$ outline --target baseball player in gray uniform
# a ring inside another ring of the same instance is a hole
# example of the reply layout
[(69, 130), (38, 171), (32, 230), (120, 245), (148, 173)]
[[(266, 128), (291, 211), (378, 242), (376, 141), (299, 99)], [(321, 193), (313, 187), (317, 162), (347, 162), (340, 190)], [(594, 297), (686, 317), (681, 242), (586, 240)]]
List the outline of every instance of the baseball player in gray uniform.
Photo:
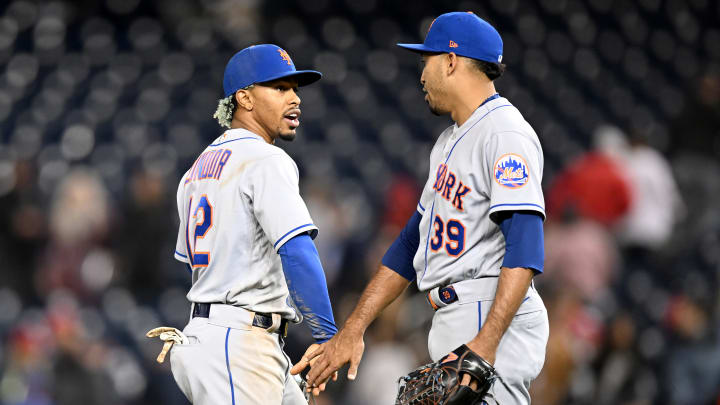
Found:
[(299, 193), (297, 168), (293, 160), (281, 149), (273, 145), (276, 139), (292, 140), (299, 125), (300, 103), (296, 88), (320, 80), (320, 72), (296, 70), (288, 52), (274, 45), (264, 44), (243, 49), (228, 61), (224, 76), (225, 98), (221, 99), (215, 117), (227, 130), (205, 149), (180, 181), (177, 196), (180, 225), (174, 258), (186, 263), (192, 278), (192, 286), (186, 297), (192, 302), (190, 320), (183, 332), (165, 327), (148, 334), (174, 343), (170, 352), (173, 376), (183, 392), (193, 404), (306, 404), (305, 395), (289, 372), (291, 362), (282, 349), (288, 322), (298, 323), (304, 318), (318, 344), (326, 341), (336, 333), (323, 270), (312, 239), (318, 232)]
[[(292, 372), (296, 373), (315, 360), (308, 375), (308, 384), (324, 383), (333, 371), (350, 362), (348, 378), (354, 379), (364, 349), (363, 336), (367, 327), (385, 307), (401, 294), (412, 281), (416, 281), (419, 289), (427, 292), (429, 303), (435, 311), (428, 341), (430, 356), (435, 362), (463, 344), (492, 365), (499, 376), (483, 399), (488, 404), (530, 404), (529, 385), (542, 369), (549, 329), (546, 309), (532, 282), (533, 277), (542, 272), (544, 259), (542, 222), (545, 216), (542, 190), (543, 154), (537, 135), (514, 106), (496, 92), (493, 81), (503, 73), (501, 37), (492, 26), (472, 13), (454, 12), (441, 15), (432, 23), (423, 44), (397, 44), (422, 55), (424, 65), (421, 78), (426, 101), (434, 114), (449, 114), (455, 123), (440, 135), (430, 155), (430, 172), (415, 213), (383, 258), (381, 266), (363, 293), (357, 306), (337, 335), (295, 366)], [(461, 384), (474, 388), (477, 382), (464, 373)]]

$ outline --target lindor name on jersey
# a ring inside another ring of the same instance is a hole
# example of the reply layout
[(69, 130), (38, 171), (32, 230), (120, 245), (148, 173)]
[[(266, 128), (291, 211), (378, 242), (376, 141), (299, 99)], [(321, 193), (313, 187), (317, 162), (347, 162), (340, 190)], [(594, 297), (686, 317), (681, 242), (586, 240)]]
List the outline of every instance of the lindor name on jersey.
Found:
[(185, 180), (185, 185), (193, 181), (208, 179), (219, 180), (223, 170), (232, 153), (231, 149), (219, 149), (208, 151), (200, 155), (191, 168), (189, 174)]

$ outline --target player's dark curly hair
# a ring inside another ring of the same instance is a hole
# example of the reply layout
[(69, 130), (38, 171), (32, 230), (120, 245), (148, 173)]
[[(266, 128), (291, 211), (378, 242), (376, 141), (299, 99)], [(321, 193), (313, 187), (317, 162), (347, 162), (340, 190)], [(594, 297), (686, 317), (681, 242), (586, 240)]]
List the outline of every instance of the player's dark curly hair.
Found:
[(493, 63), (475, 59), (468, 58), (470, 59), (472, 65), (479, 71), (483, 73), (492, 81), (502, 76), (506, 68), (506, 65), (502, 63)]

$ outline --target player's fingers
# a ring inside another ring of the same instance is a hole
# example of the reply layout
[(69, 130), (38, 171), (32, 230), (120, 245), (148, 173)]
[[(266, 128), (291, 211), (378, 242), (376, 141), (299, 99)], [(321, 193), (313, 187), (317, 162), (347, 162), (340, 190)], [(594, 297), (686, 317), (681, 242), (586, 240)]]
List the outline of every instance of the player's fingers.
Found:
[(347, 378), (350, 380), (355, 380), (356, 376), (357, 376), (358, 364), (352, 364), (351, 362), (351, 365), (348, 370)]
[(295, 375), (301, 373), (309, 364), (309, 362), (303, 359), (292, 367), (290, 370), (291, 375)]
[(336, 370), (333, 374), (332, 379), (333, 381), (337, 381), (338, 377), (338, 373)]
[(319, 360), (326, 358), (323, 356), (317, 356), (319, 357), (314, 357), (307, 360), (309, 360), (309, 364), (311, 367), (315, 367)]
[(324, 352), (323, 347), (322, 345), (315, 344), (311, 344), (306, 350), (303, 356), (303, 360), (311, 360), (316, 357), (320, 355)]
[(326, 382), (330, 377), (337, 369), (338, 368), (333, 368), (332, 364), (327, 366), (327, 367), (323, 369), (321, 373), (316, 377), (314, 381), (314, 385), (318, 385), (322, 382)]
[(469, 386), (472, 390), (477, 390), (478, 384), (478, 383), (471, 375), (464, 373), (463, 372), (460, 385), (465, 385)]
[(320, 391), (324, 391), (326, 387), (327, 382), (320, 384), (320, 386), (318, 387)]
[(290, 370), (291, 375), (295, 375), (300, 373), (304, 370), (309, 366), (311, 366), (311, 362), (304, 358), (302, 358), (299, 362), (294, 365), (293, 366)]
[[(311, 347), (310, 347), (303, 356), (303, 359), (307, 359), (309, 361), (314, 359), (325, 353), (325, 347), (324, 345), (320, 345), (315, 348)], [(310, 350), (313, 349), (312, 351)]]
[(310, 386), (314, 385), (316, 381), (325, 369), (326, 365), (323, 358), (320, 358), (319, 361), (315, 361), (307, 375), (306, 378), (308, 385)]
[(347, 375), (349, 380), (355, 380), (360, 362), (362, 357), (363, 352), (364, 351), (360, 350), (353, 354), (350, 360), (350, 364)]
[(320, 355), (324, 352), (323, 345), (313, 344), (308, 348), (300, 361), (291, 368), (290, 372), (293, 376), (303, 371), (308, 365), (313, 367), (316, 359)]

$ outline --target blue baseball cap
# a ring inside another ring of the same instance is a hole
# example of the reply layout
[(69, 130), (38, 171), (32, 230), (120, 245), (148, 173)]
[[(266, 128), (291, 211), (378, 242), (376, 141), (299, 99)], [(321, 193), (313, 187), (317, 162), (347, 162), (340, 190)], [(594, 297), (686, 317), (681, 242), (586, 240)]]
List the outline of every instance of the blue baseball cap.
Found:
[(432, 22), (423, 44), (409, 44), (399, 43), (398, 46), (418, 53), (448, 53), (453, 52), (458, 55), (493, 63), (500, 63), (502, 59), (503, 45), (501, 37), (494, 27), (471, 12), (451, 12), (440, 15)]
[(236, 53), (228, 62), (225, 69), (223, 83), (225, 98), (252, 84), (265, 82), (283, 78), (291, 77), (297, 80), (299, 86), (308, 85), (318, 80), (323, 76), (320, 72), (312, 70), (296, 70), (295, 66), (288, 53), (278, 46), (271, 44), (262, 44), (248, 47)]

